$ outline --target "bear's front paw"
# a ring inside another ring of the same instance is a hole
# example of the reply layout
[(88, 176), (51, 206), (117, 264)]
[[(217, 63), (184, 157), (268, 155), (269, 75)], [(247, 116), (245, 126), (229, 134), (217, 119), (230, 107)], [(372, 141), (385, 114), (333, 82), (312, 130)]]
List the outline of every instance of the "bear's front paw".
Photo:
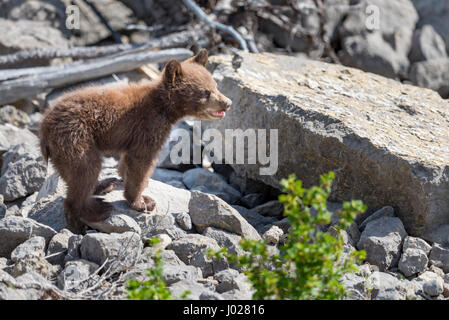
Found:
[(153, 211), (156, 205), (156, 202), (151, 198), (147, 196), (143, 195), (138, 199), (132, 202), (130, 205), (131, 208), (137, 211), (146, 212), (148, 212)]

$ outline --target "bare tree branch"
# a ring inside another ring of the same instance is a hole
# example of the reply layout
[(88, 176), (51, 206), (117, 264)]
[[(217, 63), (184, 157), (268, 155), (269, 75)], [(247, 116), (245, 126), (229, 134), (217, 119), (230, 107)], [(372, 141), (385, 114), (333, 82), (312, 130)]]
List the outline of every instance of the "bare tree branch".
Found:
[(234, 28), (212, 20), (209, 17), (196, 3), (191, 0), (182, 0), (186, 7), (193, 11), (197, 17), (212, 27), (218, 29), (231, 35), (236, 39), (240, 46), (243, 51), (248, 51), (248, 48), (246, 42), (243, 38)]

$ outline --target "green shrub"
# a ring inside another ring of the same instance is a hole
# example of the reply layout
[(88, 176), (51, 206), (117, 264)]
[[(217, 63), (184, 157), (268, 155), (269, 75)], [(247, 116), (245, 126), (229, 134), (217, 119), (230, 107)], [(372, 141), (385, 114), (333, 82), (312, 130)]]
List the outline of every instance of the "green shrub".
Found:
[[(308, 189), (302, 188), (302, 182), (292, 175), (280, 182), (285, 194), (279, 195), (279, 201), (284, 204), (284, 215), (288, 217), (291, 225), (286, 242), (278, 247), (279, 253), (270, 253), (265, 240), (258, 241), (243, 239), (239, 244), (246, 253), (241, 256), (232, 255), (224, 248), (217, 252), (210, 251), (209, 255), (218, 258), (225, 257), (230, 263), (236, 263), (242, 267), (256, 291), (252, 299), (342, 299), (346, 294), (345, 290), (339, 279), (346, 273), (356, 271), (356, 263), (361, 262), (365, 256), (365, 251), (354, 251), (349, 254), (343, 252), (344, 241), (341, 230), (346, 230), (353, 222), (357, 214), (364, 212), (366, 208), (361, 201), (343, 202), (343, 209), (337, 213), (339, 217), (338, 222), (332, 227), (333, 233), (319, 231), (323, 226), (327, 227), (331, 223), (332, 213), (327, 210), (326, 203), (334, 176), (334, 172), (320, 176), (320, 186), (314, 186)], [(315, 209), (316, 214), (311, 214), (311, 208)]]
[[(154, 267), (146, 270), (148, 278), (146, 281), (129, 280), (127, 284), (128, 298), (135, 300), (172, 300), (174, 299), (171, 295), (169, 290), (166, 288), (166, 284), (163, 280), (163, 263), (161, 257), (161, 250), (156, 250), (155, 255), (153, 259), (154, 263)], [(153, 246), (161, 241), (157, 238), (152, 238), (149, 245)], [(188, 291), (184, 292), (182, 297), (185, 298), (189, 293)]]

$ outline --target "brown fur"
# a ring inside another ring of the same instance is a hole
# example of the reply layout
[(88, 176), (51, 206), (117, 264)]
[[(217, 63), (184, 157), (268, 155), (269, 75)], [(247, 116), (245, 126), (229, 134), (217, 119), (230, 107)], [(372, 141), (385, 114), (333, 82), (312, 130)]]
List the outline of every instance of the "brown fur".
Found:
[(119, 172), (124, 181), (124, 195), (131, 208), (141, 211), (151, 211), (155, 206), (154, 200), (142, 194), (155, 167), (158, 153), (168, 136), (173, 125), (185, 116), (194, 116), (201, 119), (211, 120), (221, 118), (212, 116), (210, 111), (226, 111), (232, 102), (218, 91), (216, 83), (204, 66), (207, 62), (207, 51), (203, 49), (198, 55), (180, 63), (174, 60), (167, 63), (160, 80), (139, 85), (88, 87), (66, 94), (59, 99), (46, 115), (41, 125), (41, 151), (46, 160), (50, 159), (57, 171), (67, 184), (67, 196), (64, 203), (68, 225), (74, 232), (82, 232), (84, 226), (83, 222), (97, 222), (107, 218), (112, 207), (100, 199), (92, 198), (93, 194), (103, 194), (110, 191), (117, 185), (117, 181), (97, 181), (101, 168), (103, 155), (120, 155)]

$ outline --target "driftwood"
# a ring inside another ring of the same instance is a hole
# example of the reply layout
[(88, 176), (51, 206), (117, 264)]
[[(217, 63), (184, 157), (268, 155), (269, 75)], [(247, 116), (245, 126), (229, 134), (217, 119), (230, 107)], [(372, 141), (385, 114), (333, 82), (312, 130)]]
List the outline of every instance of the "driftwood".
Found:
[[(171, 49), (159, 51), (151, 51), (139, 49), (118, 54), (86, 61), (79, 61), (58, 66), (32, 68), (28, 68), (28, 73), (20, 75), (17, 79), (0, 82), (0, 105), (13, 102), (23, 98), (31, 97), (47, 89), (54, 88), (74, 83), (93, 79), (119, 72), (129, 71), (138, 68), (143, 65), (151, 63), (165, 62), (171, 59), (183, 60), (193, 55), (192, 51), (185, 49)], [(38, 70), (32, 73), (32, 69)], [(20, 72), (20, 69), (14, 71)]]
[[(156, 38), (144, 43), (132, 44), (118, 44), (103, 46), (82, 47), (62, 48), (46, 48), (26, 50), (16, 52), (16, 53), (0, 56), (0, 66), (5, 66), (19, 63), (24, 61), (44, 59), (67, 58), (80, 58), (84, 59), (89, 58), (96, 58), (125, 51), (135, 49), (147, 49), (154, 48), (162, 49), (186, 47), (205, 37), (203, 30), (190, 30), (173, 33), (162, 37)], [(0, 80), (5, 80), (4, 78)]]
[(233, 27), (217, 22), (213, 21), (196, 3), (190, 0), (183, 0), (185, 6), (195, 13), (196, 16), (203, 21), (212, 27), (220, 30), (224, 32), (228, 33), (236, 39), (240, 46), (242, 51), (248, 51), (247, 43), (243, 38)]

